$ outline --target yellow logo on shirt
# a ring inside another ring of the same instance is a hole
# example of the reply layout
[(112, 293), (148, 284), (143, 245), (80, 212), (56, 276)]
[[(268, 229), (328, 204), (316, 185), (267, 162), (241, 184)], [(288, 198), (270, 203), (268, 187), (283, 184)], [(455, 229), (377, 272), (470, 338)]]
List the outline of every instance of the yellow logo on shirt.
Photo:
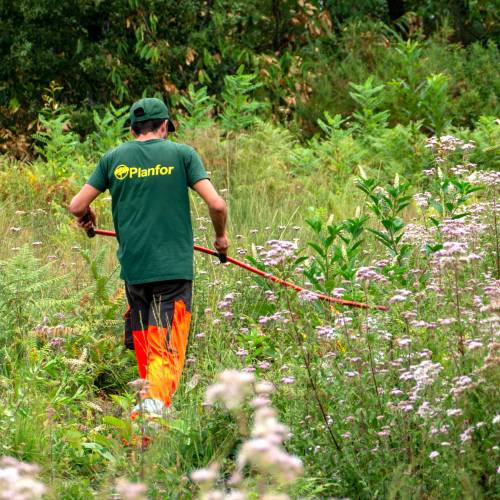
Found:
[(126, 166), (128, 165), (121, 164), (116, 167), (114, 171), (115, 178), (119, 180), (123, 180), (127, 178), (127, 177), (131, 178), (135, 177), (140, 178), (152, 176), (162, 175), (171, 175), (174, 168), (174, 166), (163, 166), (160, 164), (158, 164), (154, 167), (149, 168), (131, 167)]
[(120, 165), (115, 168), (114, 173), (115, 177), (119, 180), (122, 180), (128, 176), (129, 171), (129, 167), (125, 165)]

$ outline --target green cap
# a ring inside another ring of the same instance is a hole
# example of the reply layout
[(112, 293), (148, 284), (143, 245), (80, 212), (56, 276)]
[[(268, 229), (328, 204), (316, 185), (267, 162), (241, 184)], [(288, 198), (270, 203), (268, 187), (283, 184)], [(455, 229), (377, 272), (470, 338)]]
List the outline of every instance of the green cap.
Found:
[(168, 120), (168, 131), (172, 132), (175, 131), (175, 127), (170, 118), (168, 108), (164, 102), (157, 98), (143, 98), (133, 104), (130, 110), (130, 119), (132, 124), (149, 120), (163, 119)]

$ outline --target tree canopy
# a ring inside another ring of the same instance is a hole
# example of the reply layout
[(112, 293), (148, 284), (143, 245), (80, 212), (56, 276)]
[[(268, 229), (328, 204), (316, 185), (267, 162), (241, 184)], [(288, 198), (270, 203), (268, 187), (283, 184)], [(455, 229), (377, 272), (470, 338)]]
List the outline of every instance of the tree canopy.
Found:
[(304, 74), (321, 64), (329, 66), (339, 54), (339, 38), (348, 23), (358, 20), (383, 22), (404, 36), (416, 28), (430, 34), (446, 16), (453, 29), (452, 39), (461, 43), (497, 41), (499, 27), (496, 1), (438, 1), (365, 0), (354, 2), (343, 0), (257, 0), (250, 2), (238, 0), (67, 0), (60, 2), (53, 0), (0, 0), (0, 92), (1, 126), (10, 127), (26, 123), (41, 108), (44, 91), (54, 81), (62, 88), (60, 97), (65, 103), (88, 108), (111, 102), (120, 105), (145, 94), (160, 93), (175, 104), (191, 82), (206, 85), (211, 94), (221, 94), (225, 75), (234, 73), (242, 64), (250, 71), (260, 73), (263, 92), (276, 109), (309, 93)]

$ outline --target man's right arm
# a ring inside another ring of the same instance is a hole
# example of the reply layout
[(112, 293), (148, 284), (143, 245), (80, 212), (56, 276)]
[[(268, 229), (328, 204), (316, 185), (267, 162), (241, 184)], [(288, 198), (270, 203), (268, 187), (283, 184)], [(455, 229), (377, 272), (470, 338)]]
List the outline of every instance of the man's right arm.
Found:
[(208, 206), (210, 217), (212, 221), (216, 237), (214, 245), (218, 252), (225, 255), (229, 246), (229, 243), (226, 232), (227, 212), (227, 207), (225, 202), (222, 198), (216, 191), (211, 182), (207, 179), (203, 179), (193, 184), (193, 189), (198, 193)]
[[(69, 210), (77, 219), (79, 225), (85, 229), (90, 229), (91, 227), (96, 225), (96, 215), (94, 211), (89, 205), (102, 193), (100, 191), (90, 184), (85, 184), (78, 194), (73, 197), (69, 206)], [(85, 221), (85, 216), (88, 214), (90, 220)]]

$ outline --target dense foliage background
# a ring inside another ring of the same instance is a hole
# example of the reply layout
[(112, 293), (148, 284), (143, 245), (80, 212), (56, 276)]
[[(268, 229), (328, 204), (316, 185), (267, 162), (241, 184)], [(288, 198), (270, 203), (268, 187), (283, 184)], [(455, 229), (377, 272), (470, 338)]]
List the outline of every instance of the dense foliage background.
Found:
[[(347, 91), (349, 82), (360, 83), (373, 73), (376, 82), (392, 85), (392, 93), (386, 97), (386, 107), (394, 108), (393, 121), (425, 118), (423, 110), (400, 110), (404, 90), (416, 93), (430, 76), (441, 75), (441, 91), (458, 103), (445, 111), (456, 124), (469, 124), (481, 114), (494, 114), (498, 108), (499, 82), (494, 69), (498, 61), (499, 11), (496, 1), (389, 1), (375, 0), (351, 1), (260, 0), (252, 2), (225, 0), (112, 0), (54, 1), (0, 0), (0, 124), (3, 143), (9, 143), (32, 126), (43, 101), (43, 95), (52, 82), (61, 87), (60, 102), (74, 109), (73, 126), (81, 135), (93, 129), (91, 110), (113, 103), (116, 107), (127, 104), (143, 95), (160, 94), (175, 107), (190, 85), (207, 87), (208, 94), (220, 97), (226, 75), (233, 73), (243, 64), (247, 73), (256, 73), (259, 86), (257, 97), (269, 105), (261, 110), (276, 120), (286, 120), (309, 136), (317, 127), (317, 120), (325, 111), (344, 114), (352, 111), (354, 104)], [(409, 38), (413, 40), (411, 47), (405, 45)]]

